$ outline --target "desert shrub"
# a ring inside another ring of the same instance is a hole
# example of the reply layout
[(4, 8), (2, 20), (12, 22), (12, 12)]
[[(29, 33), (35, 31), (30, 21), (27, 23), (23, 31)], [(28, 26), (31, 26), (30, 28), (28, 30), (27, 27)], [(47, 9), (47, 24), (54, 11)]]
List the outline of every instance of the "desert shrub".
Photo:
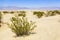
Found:
[(10, 13), (7, 11), (3, 11), (4, 14)]
[(23, 14), (18, 14), (18, 16), (22, 16), (25, 17), (26, 16), (24, 12)]
[(10, 14), (14, 14), (14, 11), (11, 11)]
[(0, 22), (1, 24), (2, 13), (0, 11)]
[(59, 14), (60, 16), (60, 11), (58, 10), (54, 10), (52, 11), (48, 11), (46, 15), (49, 16), (53, 16), (57, 14)]
[(53, 16), (57, 14), (53, 11), (48, 11), (47, 14), (49, 16)]
[(33, 12), (33, 15), (35, 15), (39, 18), (43, 16), (45, 13), (43, 12)]
[(25, 17), (26, 16), (25, 12), (26, 13), (25, 11), (20, 11), (18, 15), (19, 16), (21, 16)]
[(36, 10), (33, 14), (34, 15), (38, 14), (37, 13)]
[(1, 26), (1, 25), (2, 13), (0, 11), (0, 28)]
[(54, 10), (54, 14), (55, 13), (60, 15), (60, 11), (58, 10)]
[(8, 24), (12, 31), (13, 32), (18, 36), (26, 35), (30, 34), (30, 32), (37, 26), (33, 24), (36, 23), (31, 21), (29, 23), (27, 19), (27, 18), (24, 17), (20, 18), (17, 16), (13, 17), (12, 16), (11, 21), (13, 23), (9, 24)]

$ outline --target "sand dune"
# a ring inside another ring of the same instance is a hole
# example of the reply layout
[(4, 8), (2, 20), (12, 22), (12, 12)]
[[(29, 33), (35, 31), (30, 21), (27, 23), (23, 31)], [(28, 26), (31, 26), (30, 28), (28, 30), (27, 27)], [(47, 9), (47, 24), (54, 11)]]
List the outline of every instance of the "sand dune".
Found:
[[(60, 40), (60, 24), (59, 19), (60, 21), (60, 15), (53, 16), (49, 17), (44, 17), (39, 19), (32, 15), (31, 12), (28, 12), (27, 16), (28, 20), (30, 20), (35, 21), (37, 26), (34, 31), (35, 33), (36, 34), (32, 34), (28, 36), (24, 36), (20, 37), (22, 36), (18, 37), (13, 37), (16, 35), (9, 29), (11, 28), (7, 28), (9, 27), (5, 24), (4, 23), (0, 29), (0, 40)], [(2, 20), (2, 21), (6, 22), (10, 22), (10, 17), (12, 17), (11, 14), (7, 14), (9, 15), (4, 15), (4, 16)], [(8, 16), (9, 16), (9, 17), (8, 18)]]

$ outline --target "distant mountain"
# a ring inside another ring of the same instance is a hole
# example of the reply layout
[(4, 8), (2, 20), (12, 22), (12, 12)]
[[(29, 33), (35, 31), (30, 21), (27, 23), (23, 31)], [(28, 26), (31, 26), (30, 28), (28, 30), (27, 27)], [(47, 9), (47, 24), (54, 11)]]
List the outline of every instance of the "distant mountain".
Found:
[(15, 7), (10, 6), (6, 7), (0, 7), (0, 10), (16, 10), (25, 9), (29, 9), (26, 7)]
[(37, 9), (48, 10), (60, 10), (60, 7), (41, 7)]
[(31, 10), (29, 9), (33, 10), (37, 9), (38, 10), (60, 10), (60, 7), (43, 7), (37, 8), (33, 8), (21, 7), (9, 6), (7, 7), (0, 7), (0, 10), (15, 10), (26, 9)]

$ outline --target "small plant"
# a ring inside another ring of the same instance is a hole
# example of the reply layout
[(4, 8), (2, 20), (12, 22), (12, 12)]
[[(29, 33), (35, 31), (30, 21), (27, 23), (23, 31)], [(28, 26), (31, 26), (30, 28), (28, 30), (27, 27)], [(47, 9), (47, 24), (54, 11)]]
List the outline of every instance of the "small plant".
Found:
[(36, 23), (31, 21), (29, 23), (27, 19), (27, 18), (24, 17), (20, 18), (18, 17), (20, 16), (14, 16), (16, 17), (12, 17), (11, 20), (12, 24), (9, 24), (10, 29), (11, 27), (12, 32), (13, 32), (18, 36), (26, 35), (30, 34), (30, 32), (37, 26), (33, 24)]
[(53, 16), (57, 14), (53, 11), (48, 11), (47, 14), (49, 16)]
[(1, 25), (2, 13), (0, 11), (0, 28), (1, 26)]
[(54, 10), (54, 14), (55, 13), (60, 15), (60, 11), (58, 10)]
[(10, 13), (7, 11), (3, 11), (4, 14)]
[(21, 16), (25, 17), (26, 16), (25, 12), (26, 13), (25, 11), (20, 11), (18, 15), (19, 16)]
[(14, 14), (14, 11), (11, 11), (10, 14)]
[(33, 15), (35, 15), (39, 18), (41, 18), (43, 16), (44, 12), (34, 12)]

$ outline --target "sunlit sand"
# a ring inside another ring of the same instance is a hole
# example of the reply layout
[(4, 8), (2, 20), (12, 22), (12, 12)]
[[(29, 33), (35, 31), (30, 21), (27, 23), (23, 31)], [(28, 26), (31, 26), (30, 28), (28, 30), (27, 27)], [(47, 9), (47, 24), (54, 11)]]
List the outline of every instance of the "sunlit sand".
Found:
[[(22, 36), (16, 37), (15, 35), (11, 30), (6, 24), (2, 24), (1, 28), (0, 29), (0, 40), (60, 40), (60, 15), (53, 16), (47, 17), (37, 18), (37, 17), (33, 15), (33, 11), (27, 11), (26, 14), (26, 18), (27, 16), (28, 20), (32, 20), (32, 21), (36, 22), (37, 27), (34, 29), (35, 34), (32, 34), (28, 36)], [(6, 22), (10, 23), (10, 18), (14, 15), (12, 14), (8, 14), (4, 15), (3, 13), (3, 16), (2, 21), (5, 23)]]

